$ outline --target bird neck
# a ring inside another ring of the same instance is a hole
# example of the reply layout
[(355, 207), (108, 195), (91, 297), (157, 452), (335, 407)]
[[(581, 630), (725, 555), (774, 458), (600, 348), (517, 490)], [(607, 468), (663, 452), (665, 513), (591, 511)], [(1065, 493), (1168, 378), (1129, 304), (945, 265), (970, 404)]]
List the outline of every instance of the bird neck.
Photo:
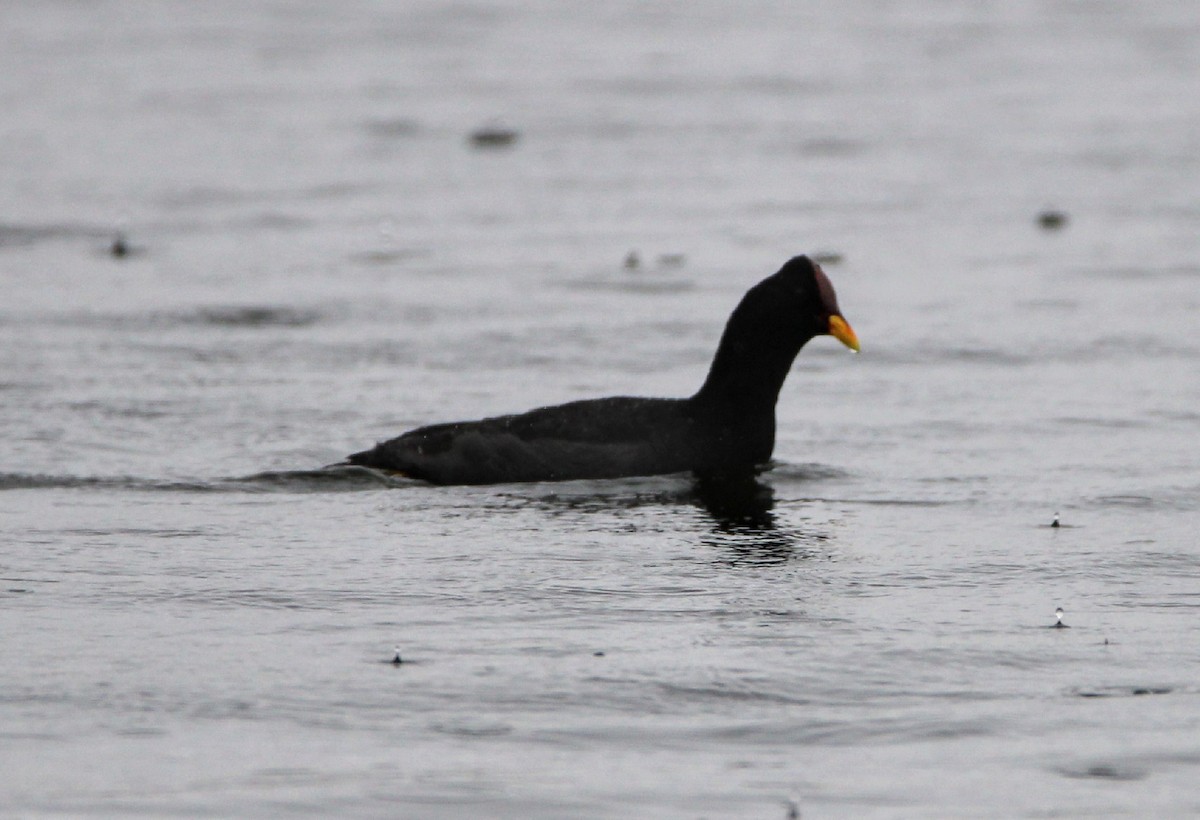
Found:
[(791, 316), (780, 315), (771, 303), (755, 298), (752, 290), (734, 312), (726, 326), (706, 380), (693, 398), (695, 403), (716, 408), (732, 408), (743, 414), (773, 414), (780, 390), (796, 357), (804, 345), (817, 334)]

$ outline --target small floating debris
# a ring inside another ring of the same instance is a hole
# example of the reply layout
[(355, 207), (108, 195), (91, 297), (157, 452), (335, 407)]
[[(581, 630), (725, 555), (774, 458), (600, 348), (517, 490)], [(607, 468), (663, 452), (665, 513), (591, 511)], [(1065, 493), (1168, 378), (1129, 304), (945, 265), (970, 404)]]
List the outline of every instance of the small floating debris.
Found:
[(686, 261), (686, 255), (682, 253), (665, 253), (659, 255), (657, 261), (660, 267), (682, 267)]
[(837, 265), (844, 261), (844, 254), (832, 251), (824, 251), (822, 252), (816, 252), (812, 254), (812, 259), (819, 264), (824, 265)]
[(515, 143), (519, 136), (517, 130), (499, 126), (488, 126), (477, 129), (470, 134), (469, 141), (472, 146), (479, 148), (493, 148), (508, 147)]
[(1044, 230), (1050, 231), (1062, 229), (1066, 226), (1069, 218), (1065, 212), (1053, 209), (1047, 209), (1039, 213), (1037, 219), (1037, 224)]
[(1041, 528), (1060, 529), (1066, 529), (1073, 528), (1077, 525), (1066, 523), (1064, 523), (1060, 513), (1056, 511), (1049, 522), (1047, 523), (1038, 524), (1037, 526)]
[(1092, 779), (1118, 781), (1136, 781), (1144, 779), (1147, 775), (1147, 771), (1134, 767), (1128, 767), (1103, 763), (1099, 763), (1090, 766), (1074, 768), (1060, 768), (1059, 773), (1066, 777), (1077, 779)]
[(1077, 697), (1093, 699), (1134, 696), (1132, 697), (1166, 695), (1172, 693), (1173, 688), (1165, 686), (1103, 686), (1092, 688), (1073, 688), (1068, 690), (1067, 694)]
[(262, 327), (300, 327), (310, 325), (318, 321), (320, 316), (315, 310), (266, 305), (232, 305), (230, 306), (212, 306), (201, 308), (193, 314), (182, 317), (187, 322), (212, 325), (255, 328)]
[(118, 259), (122, 259), (139, 255), (143, 252), (142, 248), (131, 243), (124, 231), (118, 230), (113, 234), (110, 242), (104, 252), (113, 258)]
[(597, 651), (593, 652), (593, 657), (603, 657), (605, 656), (605, 652), (603, 651)]
[(623, 267), (628, 270), (635, 270), (639, 268), (641, 264), (640, 256), (636, 250), (630, 250), (626, 255), (623, 261)]
[(1063, 622), (1064, 612), (1062, 606), (1055, 609), (1056, 622), (1052, 626), (1052, 628), (1064, 629), (1070, 627)]
[(131, 251), (124, 233), (118, 232), (114, 237), (109, 248), (110, 255), (117, 258), (122, 258), (128, 255)]

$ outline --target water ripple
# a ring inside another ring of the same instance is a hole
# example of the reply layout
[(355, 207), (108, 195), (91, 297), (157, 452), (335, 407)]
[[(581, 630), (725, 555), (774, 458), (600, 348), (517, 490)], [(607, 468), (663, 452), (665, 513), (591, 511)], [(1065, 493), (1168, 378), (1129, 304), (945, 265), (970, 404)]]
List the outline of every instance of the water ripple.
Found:
[(19, 473), (0, 473), (0, 490), (49, 489), (97, 489), (181, 492), (280, 492), (284, 493), (353, 491), (397, 487), (422, 486), (420, 482), (356, 466), (336, 466), (317, 470), (269, 471), (246, 476), (193, 481), (143, 478), (130, 476), (83, 476)]

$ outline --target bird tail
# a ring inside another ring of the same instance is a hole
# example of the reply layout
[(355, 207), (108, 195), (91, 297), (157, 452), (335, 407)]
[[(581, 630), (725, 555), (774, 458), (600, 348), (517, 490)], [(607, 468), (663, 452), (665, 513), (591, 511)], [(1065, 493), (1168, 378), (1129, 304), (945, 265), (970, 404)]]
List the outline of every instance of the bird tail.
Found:
[(334, 466), (360, 466), (371, 467), (377, 465), (377, 447), (371, 449), (348, 455), (342, 464)]
[(333, 466), (359, 466), (383, 471), (395, 476), (412, 477), (410, 473), (396, 465), (382, 445), (378, 445), (371, 449), (352, 454), (346, 457), (345, 461)]

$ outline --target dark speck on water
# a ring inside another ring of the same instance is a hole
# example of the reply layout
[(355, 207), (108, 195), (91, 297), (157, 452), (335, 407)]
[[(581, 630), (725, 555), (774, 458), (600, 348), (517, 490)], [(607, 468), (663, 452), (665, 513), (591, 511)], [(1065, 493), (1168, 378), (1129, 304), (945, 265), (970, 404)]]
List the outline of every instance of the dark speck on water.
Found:
[(478, 148), (496, 148), (509, 147), (515, 143), (519, 135), (516, 130), (497, 126), (491, 126), (478, 129), (472, 132), (469, 139), (471, 144)]
[(1093, 688), (1074, 688), (1067, 692), (1072, 696), (1090, 699), (1097, 699), (1152, 696), (1168, 695), (1174, 691), (1170, 686), (1106, 686)]
[(112, 256), (118, 258), (122, 258), (128, 255), (130, 250), (126, 237), (121, 233), (117, 233), (113, 239), (110, 245), (109, 251)]
[(1138, 781), (1146, 778), (1146, 772), (1140, 769), (1108, 764), (1096, 764), (1077, 769), (1064, 768), (1060, 772), (1065, 776), (1076, 779), (1094, 779), (1104, 781)]
[(1046, 210), (1039, 213), (1037, 220), (1038, 224), (1042, 229), (1050, 231), (1064, 228), (1067, 224), (1068, 220), (1068, 216), (1065, 212), (1057, 210)]
[(250, 305), (239, 306), (212, 306), (200, 308), (193, 314), (182, 318), (188, 321), (194, 321), (213, 325), (252, 328), (279, 327), (303, 327), (319, 320), (318, 312), (311, 310), (285, 307)]

